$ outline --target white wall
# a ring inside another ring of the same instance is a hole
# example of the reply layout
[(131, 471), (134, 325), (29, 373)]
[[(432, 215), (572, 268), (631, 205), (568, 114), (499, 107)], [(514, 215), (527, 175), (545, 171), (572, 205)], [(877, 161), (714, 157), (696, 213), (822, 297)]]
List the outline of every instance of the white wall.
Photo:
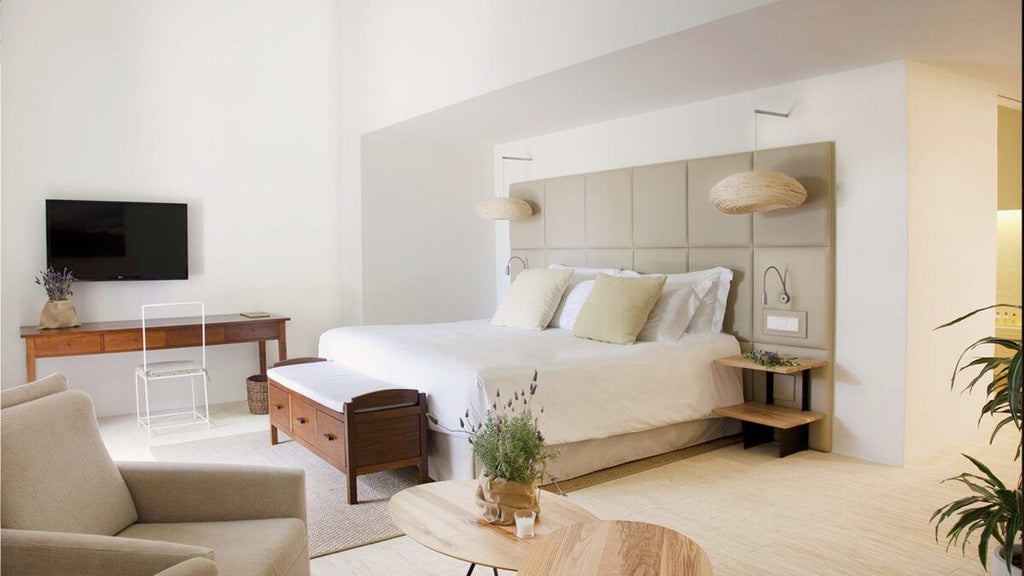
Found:
[(363, 3), (355, 10), (361, 31), (360, 96), (365, 131), (369, 131), (607, 53), (766, 4), (775, 0), (646, 0), (640, 3), (611, 0), (522, 0), (515, 2), (481, 2), (477, 0), (448, 0), (441, 2), (401, 1)]
[[(320, 331), (339, 323), (344, 296), (340, 271), (340, 71), (337, 6), (333, 0), (308, 0), (303, 2), (204, 0), (165, 2), (160, 0), (60, 0), (6, 0), (2, 7), (3, 66), (2, 137), (2, 348), (4, 388), (25, 381), (24, 350), (17, 326), (35, 323), (46, 296), (32, 279), (45, 265), (44, 198), (67, 198), (189, 202), (191, 278), (186, 281), (77, 283), (73, 299), (83, 322), (138, 318), (140, 304), (185, 299), (205, 299), (210, 314), (262, 309), (290, 316), (288, 340), (290, 356), (312, 354)], [(100, 415), (134, 411), (131, 368), (140, 358), (136, 353), (39, 361), (39, 374), (61, 369), (71, 377), (71, 386), (90, 392)], [(256, 345), (213, 346), (209, 351), (214, 402), (244, 398), (244, 377), (257, 371)]]
[[(534, 162), (509, 164), (510, 182), (750, 150), (753, 144), (753, 108), (793, 112), (789, 119), (759, 118), (758, 146), (766, 148), (829, 140), (835, 142), (837, 207), (836, 234), (836, 323), (834, 451), (894, 465), (903, 462), (905, 356), (906, 346), (907, 195), (906, 84), (904, 62), (893, 62), (674, 108), (497, 146), (494, 154), (532, 154)], [(496, 242), (496, 260), (503, 263), (508, 254), (508, 237), (499, 233)]]
[(492, 264), (494, 252), (493, 223), (476, 218), (473, 206), (492, 189), (491, 147), (390, 139), (369, 136), (363, 138), (362, 152), (363, 166), (362, 180), (363, 320), (369, 324), (451, 321), (487, 317), (493, 314), (495, 289)]
[[(994, 314), (989, 310), (960, 325), (935, 332), (934, 328), (974, 309), (995, 303), (997, 176), (997, 98), (995, 87), (916, 62), (910, 62), (907, 69), (908, 145), (908, 251), (906, 426), (906, 462), (918, 461), (953, 442), (971, 436), (977, 428), (977, 419), (984, 397), (984, 384), (974, 395), (964, 396), (950, 390), (949, 377), (962, 349), (979, 338), (991, 335)], [(991, 354), (991, 346), (977, 349), (977, 355)]]

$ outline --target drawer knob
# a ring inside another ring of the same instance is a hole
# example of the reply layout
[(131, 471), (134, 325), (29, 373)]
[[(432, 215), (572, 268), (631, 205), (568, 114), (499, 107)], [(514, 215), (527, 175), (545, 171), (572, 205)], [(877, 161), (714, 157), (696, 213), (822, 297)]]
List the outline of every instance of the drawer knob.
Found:
[(337, 437), (333, 434), (329, 433), (326, 433), (322, 435), (329, 441), (334, 441)]
[(275, 409), (279, 410), (283, 409), (283, 405), (281, 404), (275, 404)]
[(300, 417), (296, 420), (301, 424), (305, 424), (309, 421), (307, 419), (303, 417)]

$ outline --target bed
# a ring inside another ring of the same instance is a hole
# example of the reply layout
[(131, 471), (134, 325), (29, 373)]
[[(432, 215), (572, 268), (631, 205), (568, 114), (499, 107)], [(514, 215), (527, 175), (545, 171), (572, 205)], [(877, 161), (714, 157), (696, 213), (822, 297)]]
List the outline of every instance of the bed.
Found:
[(735, 336), (721, 333), (686, 334), (676, 342), (639, 342), (629, 347), (574, 337), (570, 329), (549, 329), (541, 331), (513, 330), (490, 325), (487, 320), (435, 324), (339, 327), (323, 333), (319, 343), (319, 355), (381, 380), (427, 392), (430, 412), (440, 423), (431, 430), (430, 473), (435, 480), (473, 478), (478, 473), (469, 443), (459, 430), (459, 417), (468, 414), (476, 422), (497, 399), (527, 388), (536, 369), (539, 385), (534, 402), (535, 413), (543, 406), (539, 424), (548, 444), (558, 450), (561, 455), (548, 474), (563, 480), (606, 467), (711, 440), (738, 431), (737, 425), (711, 415), (712, 408), (739, 403), (744, 399), (739, 371), (714, 365), (714, 358), (739, 354), (740, 348)]

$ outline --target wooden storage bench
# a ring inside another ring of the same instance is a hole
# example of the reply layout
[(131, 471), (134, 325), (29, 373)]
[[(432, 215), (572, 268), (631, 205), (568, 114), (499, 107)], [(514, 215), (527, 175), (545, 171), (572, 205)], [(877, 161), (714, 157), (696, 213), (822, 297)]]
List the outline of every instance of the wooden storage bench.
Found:
[(321, 358), (299, 358), (278, 363), (268, 373), (268, 396), (271, 445), (279, 444), (278, 431), (284, 433), (344, 473), (347, 480), (347, 497), (349, 505), (357, 502), (356, 479), (358, 475), (411, 466), (418, 466), (420, 483), (428, 480), (426, 394), (410, 389), (396, 389), (390, 384), (367, 376)]

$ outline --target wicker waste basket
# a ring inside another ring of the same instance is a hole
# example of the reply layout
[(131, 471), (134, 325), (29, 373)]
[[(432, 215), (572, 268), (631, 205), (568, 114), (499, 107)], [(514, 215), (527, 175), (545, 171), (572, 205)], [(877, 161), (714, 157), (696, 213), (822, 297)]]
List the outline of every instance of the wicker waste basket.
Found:
[(266, 375), (260, 374), (250, 376), (246, 380), (248, 407), (251, 414), (268, 414), (268, 379)]

